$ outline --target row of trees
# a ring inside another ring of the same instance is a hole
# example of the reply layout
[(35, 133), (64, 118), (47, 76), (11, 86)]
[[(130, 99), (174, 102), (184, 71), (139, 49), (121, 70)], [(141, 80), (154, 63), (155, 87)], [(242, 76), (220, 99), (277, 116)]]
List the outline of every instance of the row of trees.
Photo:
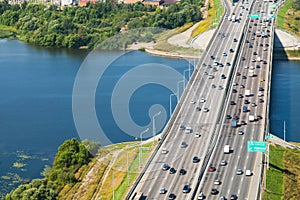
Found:
[[(6, 196), (5, 200), (20, 200), (18, 199), (35, 200), (39, 199), (48, 200), (53, 200), (57, 198), (59, 192), (66, 184), (70, 183), (74, 183), (78, 181), (74, 175), (78, 170), (82, 166), (88, 164), (92, 157), (91, 153), (89, 151), (84, 144), (80, 142), (75, 138), (65, 141), (59, 148), (54, 160), (52, 168), (46, 167), (42, 174), (46, 177), (42, 179), (35, 179), (29, 183), (21, 185)], [(92, 142), (90, 143), (86, 141), (85, 142), (89, 148), (90, 147), (95, 153), (99, 147), (99, 143)]]
[(162, 9), (149, 5), (146, 6), (139, 2), (135, 4), (114, 4), (112, 0), (102, 3), (88, 4), (84, 7), (77, 7), (79, 6), (61, 8), (54, 5), (47, 7), (45, 5), (29, 4), (25, 1), (22, 5), (10, 5), (7, 0), (0, 2), (0, 24), (15, 27), (17, 31), (17, 36), (21, 39), (27, 42), (43, 46), (52, 46), (59, 47), (78, 48), (82, 46), (93, 48), (99, 43), (110, 37), (119, 33), (122, 27), (126, 27), (130, 29), (145, 27), (157, 27), (170, 29), (182, 26), (186, 23), (199, 21), (201, 18), (200, 8), (204, 5), (202, 0), (185, 0), (171, 5), (167, 8)]

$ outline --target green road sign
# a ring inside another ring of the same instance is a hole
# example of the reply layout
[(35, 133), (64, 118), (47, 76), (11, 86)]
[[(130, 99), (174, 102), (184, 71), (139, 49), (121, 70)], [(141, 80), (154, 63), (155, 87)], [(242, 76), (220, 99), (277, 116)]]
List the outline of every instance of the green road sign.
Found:
[(254, 19), (252, 18), (259, 19), (260, 17), (260, 15), (258, 14), (251, 14), (250, 17), (250, 19)]
[(266, 152), (266, 142), (252, 141), (248, 141), (248, 152)]
[(266, 139), (274, 138), (274, 136), (270, 134), (271, 135), (266, 135), (265, 138)]

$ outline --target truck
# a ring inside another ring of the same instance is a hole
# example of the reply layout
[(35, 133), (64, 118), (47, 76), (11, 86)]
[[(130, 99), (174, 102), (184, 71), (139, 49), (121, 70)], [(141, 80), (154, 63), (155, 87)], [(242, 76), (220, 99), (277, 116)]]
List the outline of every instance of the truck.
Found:
[(249, 74), (248, 72), (249, 76), (250, 77), (254, 77), (254, 69), (249, 69)]
[(250, 97), (251, 95), (251, 93), (249, 89), (246, 89), (245, 91), (245, 95), (246, 97)]
[(236, 20), (236, 16), (234, 15), (232, 15), (231, 20), (233, 22), (237, 21)]
[(255, 117), (254, 114), (250, 114), (249, 117), (249, 122), (254, 122), (255, 121)]
[(232, 127), (237, 127), (237, 120), (236, 119), (232, 119), (231, 124)]
[(224, 148), (224, 153), (226, 154), (230, 153), (230, 145), (225, 145)]
[(191, 133), (192, 132), (192, 128), (188, 126), (185, 128), (185, 133)]

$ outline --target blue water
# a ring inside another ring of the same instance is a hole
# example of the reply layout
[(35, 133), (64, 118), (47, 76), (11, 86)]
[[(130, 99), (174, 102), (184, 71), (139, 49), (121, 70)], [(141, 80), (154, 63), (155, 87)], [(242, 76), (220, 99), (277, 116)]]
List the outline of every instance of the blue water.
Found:
[(300, 61), (275, 61), (274, 64), (272, 78), (271, 94), (270, 117), (270, 132), (282, 138), (284, 134), (284, 121), (287, 123), (285, 128), (286, 134), (286, 140), (289, 141), (300, 142), (300, 133), (298, 125), (300, 122), (300, 93), (299, 95), (300, 87)]
[[(1, 136), (0, 141), (0, 195), (9, 191), (25, 180), (41, 177), (40, 173), (46, 165), (51, 165), (58, 147), (67, 139), (75, 137), (82, 139), (78, 134), (73, 118), (72, 107), (72, 93), (76, 75), (85, 58), (89, 52), (85, 51), (39, 48), (13, 40), (0, 40), (0, 125)], [(138, 137), (138, 133), (128, 134), (121, 130), (112, 117), (111, 108), (111, 94), (117, 81), (133, 68), (144, 64), (159, 63), (170, 67), (181, 74), (188, 66), (188, 62), (184, 60), (166, 58), (153, 56), (137, 51), (132, 51), (114, 60), (99, 81), (95, 97), (95, 107), (98, 120), (100, 125), (111, 142), (131, 141)], [(137, 125), (143, 127), (152, 123), (148, 111), (152, 105), (159, 104), (165, 108), (165, 112), (157, 117), (157, 127), (163, 127), (169, 116), (167, 115), (163, 119), (163, 114), (169, 113), (169, 97), (172, 92), (169, 88), (158, 84), (145, 84), (137, 89), (132, 95), (128, 106), (132, 118)], [(151, 72), (136, 75), (136, 79), (156, 78), (160, 77), (164, 80), (168, 80), (176, 86), (177, 80), (167, 74)], [(98, 52), (97, 58), (92, 64), (103, 62), (103, 57), (113, 55), (117, 52)], [(152, 129), (144, 137), (150, 137)], [(176, 102), (175, 98), (172, 99), (174, 106)], [(17, 163), (23, 164), (17, 168)], [(122, 103), (121, 99), (116, 103)], [(162, 129), (158, 128), (158, 132)]]

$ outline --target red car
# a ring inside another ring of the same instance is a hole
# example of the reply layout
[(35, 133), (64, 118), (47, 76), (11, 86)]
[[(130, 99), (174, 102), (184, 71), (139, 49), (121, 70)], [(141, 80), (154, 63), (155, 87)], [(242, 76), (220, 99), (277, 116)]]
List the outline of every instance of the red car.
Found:
[(207, 169), (211, 172), (212, 172), (216, 171), (216, 167), (214, 165), (210, 165), (209, 169)]
[(237, 72), (236, 75), (239, 76), (241, 75), (240, 72)]

